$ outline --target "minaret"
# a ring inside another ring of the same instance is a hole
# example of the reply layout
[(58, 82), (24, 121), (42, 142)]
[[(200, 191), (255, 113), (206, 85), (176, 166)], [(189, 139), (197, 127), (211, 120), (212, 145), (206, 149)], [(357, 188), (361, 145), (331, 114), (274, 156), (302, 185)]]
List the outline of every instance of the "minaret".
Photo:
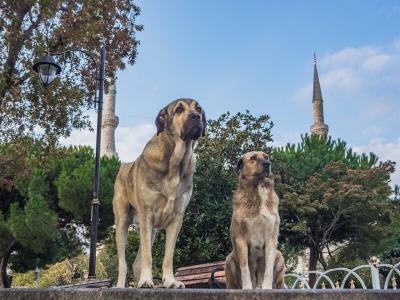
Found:
[(104, 113), (102, 117), (102, 130), (103, 134), (102, 139), (101, 156), (114, 157), (118, 157), (115, 147), (115, 130), (119, 122), (119, 118), (115, 114), (116, 87), (115, 82), (110, 82), (109, 90), (105, 100), (105, 106)]
[(313, 108), (314, 124), (310, 128), (311, 134), (323, 135), (327, 135), (329, 127), (324, 123), (323, 100), (320, 86), (316, 63), (316, 57), (314, 53), (314, 71), (313, 94), (313, 98), (312, 102), (313, 104)]

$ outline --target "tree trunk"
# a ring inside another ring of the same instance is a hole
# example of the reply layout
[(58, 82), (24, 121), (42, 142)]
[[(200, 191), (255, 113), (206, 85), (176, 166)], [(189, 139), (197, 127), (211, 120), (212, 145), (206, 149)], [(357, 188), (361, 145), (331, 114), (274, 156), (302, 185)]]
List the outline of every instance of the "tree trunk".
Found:
[(4, 288), (10, 288), (10, 283), (8, 279), (7, 270), (7, 264), (11, 254), (18, 245), (19, 243), (18, 241), (14, 239), (8, 246), (6, 250), (4, 252), (1, 260), (0, 267), (1, 281)]
[[(318, 260), (318, 251), (312, 243), (311, 242), (310, 248), (309, 267), (309, 271), (316, 271), (317, 264)], [(316, 281), (316, 274), (309, 274), (309, 282), (310, 288), (313, 288)]]

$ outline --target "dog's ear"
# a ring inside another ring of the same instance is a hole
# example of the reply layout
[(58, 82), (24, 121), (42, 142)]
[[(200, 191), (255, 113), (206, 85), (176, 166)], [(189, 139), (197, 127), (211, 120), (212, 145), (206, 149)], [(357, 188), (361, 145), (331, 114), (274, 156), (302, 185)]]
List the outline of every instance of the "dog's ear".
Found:
[(244, 156), (242, 156), (239, 160), (236, 167), (236, 172), (238, 172), (243, 168), (244, 162)]
[(168, 119), (167, 108), (163, 108), (159, 113), (155, 121), (155, 122), (157, 129), (157, 136), (162, 132), (163, 132), (168, 121)]
[(203, 128), (202, 135), (204, 138), (206, 130), (206, 125), (207, 123), (205, 113), (203, 109), (202, 112), (202, 118)]

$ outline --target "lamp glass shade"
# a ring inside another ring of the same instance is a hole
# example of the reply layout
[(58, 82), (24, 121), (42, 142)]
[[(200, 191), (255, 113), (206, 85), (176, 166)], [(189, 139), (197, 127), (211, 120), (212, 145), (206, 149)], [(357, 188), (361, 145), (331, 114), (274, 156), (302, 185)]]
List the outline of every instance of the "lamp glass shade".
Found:
[(41, 80), (45, 86), (49, 85), (55, 78), (55, 77), (57, 74), (57, 68), (54, 66), (50, 64), (46, 64), (48, 65), (42, 65), (38, 67), (39, 71), (39, 75), (41, 79)]
[(46, 55), (37, 63), (33, 65), (33, 70), (39, 73), (40, 78), (45, 87), (47, 87), (55, 78), (55, 76), (61, 72), (61, 67), (57, 64), (56, 63), (53, 57), (49, 55)]

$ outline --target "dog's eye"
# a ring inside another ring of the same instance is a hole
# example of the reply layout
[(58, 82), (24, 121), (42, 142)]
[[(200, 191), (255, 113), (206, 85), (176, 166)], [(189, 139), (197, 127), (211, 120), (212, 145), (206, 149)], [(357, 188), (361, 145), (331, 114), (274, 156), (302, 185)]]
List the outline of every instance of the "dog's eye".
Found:
[(197, 112), (201, 113), (202, 111), (201, 107), (197, 106), (196, 109)]
[(179, 113), (178, 114), (183, 112), (183, 108), (180, 106), (176, 108), (175, 113)]
[(255, 156), (253, 156), (249, 159), (252, 160), (256, 160), (258, 158)]

